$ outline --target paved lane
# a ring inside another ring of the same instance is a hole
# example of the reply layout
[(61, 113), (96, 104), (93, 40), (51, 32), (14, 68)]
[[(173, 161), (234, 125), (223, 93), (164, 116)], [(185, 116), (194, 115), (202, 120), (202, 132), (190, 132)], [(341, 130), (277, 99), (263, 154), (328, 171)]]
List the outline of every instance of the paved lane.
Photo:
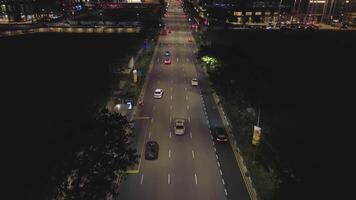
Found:
[[(159, 159), (152, 161), (147, 161), (142, 156), (138, 173), (130, 174), (128, 178), (122, 185), (120, 199), (141, 200), (164, 200), (168, 199), (173, 200), (223, 200), (228, 199), (225, 183), (222, 179), (223, 173), (218, 162), (216, 146), (212, 139), (206, 110), (205, 110), (200, 86), (191, 86), (191, 79), (197, 76), (197, 70), (194, 63), (194, 55), (195, 47), (187, 39), (192, 37), (186, 19), (181, 17), (184, 13), (178, 2), (172, 1), (168, 11), (170, 16), (164, 19), (166, 25), (173, 31), (166, 36), (160, 36), (157, 50), (152, 71), (148, 81), (148, 86), (144, 98), (144, 107), (140, 112), (140, 117), (150, 117), (144, 121), (140, 121), (136, 126), (137, 143), (140, 152), (145, 141), (156, 140), (160, 144)], [(175, 136), (173, 126), (174, 118), (186, 118), (186, 131), (184, 136)], [(164, 89), (163, 99), (153, 99), (153, 93), (156, 88)], [(172, 65), (164, 65), (164, 54), (167, 50), (171, 52)]]

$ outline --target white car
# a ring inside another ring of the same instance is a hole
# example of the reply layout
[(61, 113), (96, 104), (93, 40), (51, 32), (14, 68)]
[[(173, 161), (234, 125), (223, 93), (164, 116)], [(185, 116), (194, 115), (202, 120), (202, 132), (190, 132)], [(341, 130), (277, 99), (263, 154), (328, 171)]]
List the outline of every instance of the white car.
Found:
[(154, 92), (154, 98), (162, 98), (163, 94), (163, 90), (161, 89), (156, 89)]
[(194, 86), (198, 86), (198, 79), (197, 78), (193, 78), (191, 81), (191, 85)]
[(174, 127), (174, 131), (176, 135), (183, 135), (185, 132), (185, 119), (176, 119), (175, 122)]

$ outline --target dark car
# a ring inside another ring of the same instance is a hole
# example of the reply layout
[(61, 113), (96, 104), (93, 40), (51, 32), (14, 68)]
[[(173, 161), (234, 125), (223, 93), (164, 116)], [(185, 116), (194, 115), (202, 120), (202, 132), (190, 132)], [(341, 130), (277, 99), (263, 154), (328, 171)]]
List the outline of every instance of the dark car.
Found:
[(170, 52), (168, 51), (166, 51), (165, 54), (165, 56), (170, 56)]
[(216, 127), (215, 129), (214, 127), (214, 133), (215, 141), (219, 143), (224, 143), (228, 142), (228, 139), (225, 131), (224, 128), (220, 127)]
[(145, 159), (148, 160), (153, 160), (158, 158), (159, 146), (157, 142), (155, 141), (149, 141), (146, 143), (145, 152)]

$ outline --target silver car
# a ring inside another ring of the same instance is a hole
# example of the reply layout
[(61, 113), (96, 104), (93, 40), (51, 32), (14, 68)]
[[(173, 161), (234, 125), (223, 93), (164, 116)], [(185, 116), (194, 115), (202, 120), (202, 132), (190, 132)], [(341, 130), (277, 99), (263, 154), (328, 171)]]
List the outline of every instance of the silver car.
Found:
[(193, 78), (191, 81), (191, 85), (194, 86), (198, 86), (198, 79), (197, 78)]
[(174, 125), (174, 131), (176, 135), (183, 135), (185, 132), (185, 119), (176, 119)]
[(162, 98), (163, 94), (163, 90), (161, 89), (156, 89), (154, 92), (154, 98)]

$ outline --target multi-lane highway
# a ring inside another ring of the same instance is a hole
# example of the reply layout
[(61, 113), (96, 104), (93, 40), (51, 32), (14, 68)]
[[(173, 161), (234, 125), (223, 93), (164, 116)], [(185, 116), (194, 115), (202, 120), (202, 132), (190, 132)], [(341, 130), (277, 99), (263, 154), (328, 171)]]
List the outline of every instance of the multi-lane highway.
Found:
[[(195, 65), (195, 59), (194, 52), (196, 48), (195, 43), (188, 40), (193, 37), (179, 2), (171, 1), (168, 10), (168, 16), (164, 18), (166, 27), (172, 31), (168, 35), (160, 36), (154, 58), (154, 64), (148, 80), (148, 84), (143, 98), (144, 106), (139, 112), (136, 125), (137, 148), (141, 155), (140, 162), (120, 187), (120, 199), (127, 200), (179, 200), (201, 200), (250, 199), (235, 159), (234, 155), (229, 144), (215, 144), (210, 130), (211, 126), (222, 125), (214, 103), (204, 91), (209, 91), (207, 79), (201, 69)], [(144, 153), (144, 144), (151, 139), (159, 143), (159, 155), (157, 160), (145, 160)], [(186, 123), (185, 135), (179, 136), (174, 134), (174, 122), (175, 118), (186, 118)], [(153, 99), (154, 89), (163, 89), (163, 99)], [(166, 50), (170, 52), (171, 64), (164, 64)], [(198, 78), (200, 86), (191, 86), (191, 78)]]

